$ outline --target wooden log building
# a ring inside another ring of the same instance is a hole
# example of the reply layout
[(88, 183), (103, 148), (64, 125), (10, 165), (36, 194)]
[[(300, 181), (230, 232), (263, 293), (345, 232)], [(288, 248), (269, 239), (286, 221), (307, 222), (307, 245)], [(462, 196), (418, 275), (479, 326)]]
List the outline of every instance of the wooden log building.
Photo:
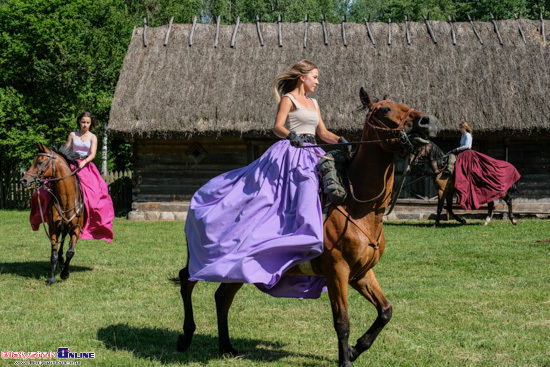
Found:
[[(445, 151), (457, 147), (460, 139), (458, 124), (465, 119), (474, 127), (474, 149), (498, 159), (510, 161), (521, 173), (517, 203), (532, 211), (548, 211), (550, 200), (550, 105), (548, 101), (550, 89), (550, 46), (541, 32), (543, 21), (522, 19), (491, 22), (472, 22), (456, 23), (429, 21), (418, 23), (329, 24), (318, 22), (223, 25), (218, 27), (214, 24), (176, 24), (153, 28), (135, 29), (121, 72), (112, 104), (108, 128), (109, 134), (131, 140), (134, 146), (134, 187), (133, 210), (128, 217), (135, 219), (185, 219), (188, 201), (196, 190), (215, 175), (249, 164), (277, 139), (272, 132), (277, 107), (272, 93), (272, 83), (278, 74), (302, 58), (315, 62), (320, 68), (320, 85), (313, 96), (319, 100), (324, 121), (329, 129), (352, 140), (358, 139), (364, 123), (365, 112), (357, 112), (359, 90), (362, 85), (372, 94), (381, 98), (386, 94), (393, 100), (437, 116), (440, 130), (435, 142)], [(430, 180), (426, 178), (403, 191), (400, 202), (435, 196)], [(398, 163), (397, 174), (404, 165)]]

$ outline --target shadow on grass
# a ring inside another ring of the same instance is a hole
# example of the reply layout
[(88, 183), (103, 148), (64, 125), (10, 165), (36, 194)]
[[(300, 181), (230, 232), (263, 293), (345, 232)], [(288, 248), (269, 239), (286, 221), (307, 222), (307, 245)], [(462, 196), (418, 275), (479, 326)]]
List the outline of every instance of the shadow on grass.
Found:
[(179, 334), (177, 332), (158, 329), (133, 327), (127, 324), (116, 324), (98, 330), (98, 340), (104, 343), (106, 348), (115, 351), (124, 350), (132, 353), (138, 358), (160, 362), (164, 364), (197, 362), (202, 363), (207, 363), (212, 360), (231, 358), (261, 362), (268, 362), (277, 361), (288, 357), (306, 359), (306, 361), (301, 361), (300, 365), (313, 367), (322, 364), (334, 364), (336, 361), (312, 354), (295, 353), (282, 350), (285, 344), (278, 342), (272, 342), (243, 338), (232, 338), (232, 344), (240, 353), (238, 357), (220, 356), (218, 352), (218, 341), (217, 336), (194, 334), (191, 347), (184, 353), (177, 352), (176, 343)]
[[(27, 262), (22, 262), (0, 263), (0, 275), (5, 274), (12, 274), (27, 278), (36, 279), (43, 279), (49, 276), (51, 269), (51, 263), (48, 261), (29, 261)], [(89, 267), (77, 266), (70, 265), (70, 273), (79, 272), (90, 271), (94, 269)], [(55, 273), (59, 273), (61, 266), (58, 265)]]

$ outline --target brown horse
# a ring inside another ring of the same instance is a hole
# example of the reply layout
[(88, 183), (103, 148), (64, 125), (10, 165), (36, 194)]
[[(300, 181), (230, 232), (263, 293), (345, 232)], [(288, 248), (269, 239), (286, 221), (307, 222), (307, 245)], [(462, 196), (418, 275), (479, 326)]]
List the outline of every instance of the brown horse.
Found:
[[(416, 144), (429, 135), (435, 135), (436, 118), (386, 99), (375, 103), (362, 87), (360, 95), (364, 108), (369, 110), (362, 134), (362, 143), (347, 168), (348, 178), (354, 189), (353, 194), (340, 206), (330, 207), (324, 226), (324, 253), (310, 262), (312, 271), (316, 276), (325, 277), (333, 314), (334, 327), (337, 333), (339, 350), (339, 366), (352, 366), (351, 362), (370, 347), (379, 333), (391, 318), (392, 308), (378, 284), (372, 269), (384, 252), (385, 242), (382, 219), (390, 198), (394, 175), (394, 154), (414, 149)], [(368, 331), (352, 347), (348, 343), (350, 329), (348, 313), (348, 283), (376, 307), (379, 315)], [(218, 321), (219, 353), (235, 355), (239, 353), (231, 345), (228, 328), (228, 312), (234, 298), (243, 283), (222, 283), (215, 294), (216, 309)], [(196, 281), (190, 281), (187, 266), (180, 271), (176, 281), (180, 282), (185, 315), (183, 327), (184, 334), (179, 336), (177, 346), (180, 352), (189, 348), (196, 327), (193, 316), (191, 297)], [(295, 266), (284, 273), (290, 275), (305, 275), (300, 266)]]
[[(436, 144), (430, 141), (430, 143), (421, 148), (416, 159), (417, 164), (423, 160), (427, 160), (434, 175), (434, 183), (438, 193), (438, 197), (437, 212), (434, 227), (440, 226), (440, 218), (443, 207), (445, 203), (448, 214), (461, 224), (465, 224), (466, 220), (457, 216), (453, 210), (453, 199), (455, 192), (455, 179), (454, 170), (448, 170), (449, 159), (449, 155), (445, 154)], [(510, 194), (516, 189), (514, 184), (501, 198), (507, 204), (508, 210), (508, 215), (511, 222), (516, 226), (517, 222), (514, 217), (512, 203), (512, 198)], [(493, 216), (495, 206), (494, 201), (488, 203), (488, 213), (485, 220), (484, 225), (488, 225)]]
[[(36, 182), (45, 190), (51, 193), (52, 197), (47, 210), (47, 220), (49, 231), (46, 231), (51, 243), (51, 275), (46, 285), (51, 285), (56, 282), (55, 275), (57, 264), (64, 265), (60, 275), (65, 280), (69, 277), (69, 264), (75, 252), (75, 246), (84, 225), (84, 214), (85, 208), (76, 171), (72, 171), (69, 164), (78, 165), (77, 160), (79, 155), (64, 147), (59, 149), (53, 148), (49, 149), (39, 143), (37, 156), (32, 165), (20, 181), (26, 186)], [(71, 236), (68, 250), (66, 254), (67, 258), (63, 261), (63, 244), (67, 233)]]

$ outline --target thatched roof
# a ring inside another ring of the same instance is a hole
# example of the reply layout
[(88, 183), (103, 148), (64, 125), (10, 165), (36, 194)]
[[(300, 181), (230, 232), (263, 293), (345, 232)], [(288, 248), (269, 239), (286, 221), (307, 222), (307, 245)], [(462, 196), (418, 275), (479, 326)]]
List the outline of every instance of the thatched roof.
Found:
[(458, 123), (463, 119), (471, 122), (477, 134), (500, 134), (531, 135), (550, 132), (550, 45), (542, 41), (540, 21), (520, 20), (526, 43), (522, 39), (515, 19), (496, 22), (504, 45), (500, 44), (492, 23), (473, 22), (484, 44), (477, 38), (470, 23), (453, 23), (456, 36), (456, 46), (452, 43), (450, 23), (430, 21), (437, 43), (433, 42), (424, 23), (408, 23), (411, 44), (407, 44), (405, 23), (391, 24), (391, 45), (388, 44), (388, 23), (370, 23), (376, 44), (372, 44), (364, 24), (345, 23), (347, 47), (343, 43), (341, 24), (326, 24), (328, 44), (325, 46), (322, 23), (309, 23), (307, 43), (304, 48), (304, 23), (282, 23), (282, 48), (279, 44), (278, 24), (260, 23), (264, 46), (260, 45), (256, 24), (240, 24), (233, 48), (231, 42), (235, 25), (220, 26), (218, 45), (214, 47), (216, 25), (196, 24), (191, 47), (189, 43), (192, 24), (173, 24), (166, 47), (164, 43), (168, 26), (146, 29), (147, 47), (143, 43), (143, 28), (137, 29), (130, 43), (113, 100), (109, 124), (110, 134), (127, 138), (213, 136), (232, 134), (269, 136), (275, 119), (276, 106), (272, 91), (272, 82), (278, 74), (304, 57), (316, 63), (320, 70), (320, 85), (313, 96), (319, 100), (324, 121), (329, 128), (340, 133), (355, 133), (363, 126), (364, 113), (357, 113), (359, 88), (363, 86), (375, 96), (389, 95), (391, 99), (437, 116), (440, 120), (441, 133), (456, 135)]

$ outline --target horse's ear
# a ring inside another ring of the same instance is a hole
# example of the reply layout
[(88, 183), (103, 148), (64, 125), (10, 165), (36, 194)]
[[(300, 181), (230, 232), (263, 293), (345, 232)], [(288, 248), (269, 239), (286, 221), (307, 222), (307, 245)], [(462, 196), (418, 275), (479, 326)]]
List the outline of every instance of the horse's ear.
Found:
[(370, 109), (374, 103), (370, 96), (369, 95), (363, 87), (361, 87), (360, 90), (360, 98), (363, 105)]
[(48, 151), (48, 150), (44, 144), (42, 143), (37, 143), (39, 152), (47, 153)]

